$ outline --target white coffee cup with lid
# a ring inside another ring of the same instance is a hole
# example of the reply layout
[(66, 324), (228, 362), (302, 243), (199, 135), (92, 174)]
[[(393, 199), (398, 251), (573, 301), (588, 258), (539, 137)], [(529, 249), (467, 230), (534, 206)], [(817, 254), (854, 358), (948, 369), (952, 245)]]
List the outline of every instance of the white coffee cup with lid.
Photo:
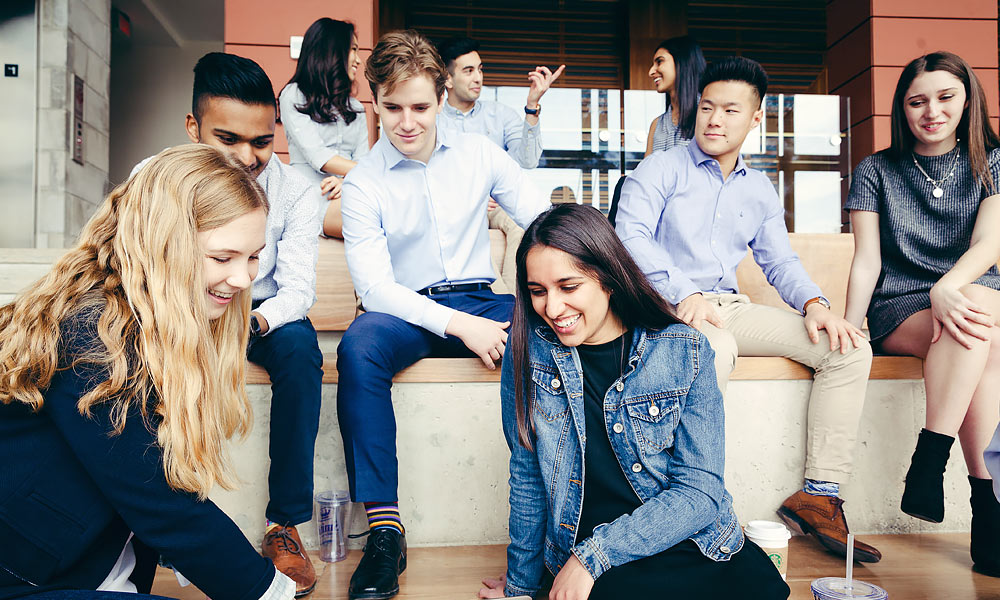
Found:
[(788, 543), (791, 533), (784, 524), (778, 522), (762, 520), (749, 521), (744, 529), (745, 536), (764, 551), (778, 570), (783, 580), (787, 578)]

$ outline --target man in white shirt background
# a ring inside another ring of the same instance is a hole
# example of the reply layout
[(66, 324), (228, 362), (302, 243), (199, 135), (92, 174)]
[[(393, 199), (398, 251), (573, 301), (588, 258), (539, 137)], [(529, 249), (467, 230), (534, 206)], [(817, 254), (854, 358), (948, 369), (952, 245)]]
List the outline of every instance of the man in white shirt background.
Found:
[(529, 87), (523, 116), (513, 109), (498, 102), (480, 99), (483, 83), (483, 65), (479, 52), (479, 42), (468, 38), (452, 38), (439, 44), (438, 50), (448, 72), (446, 83), (447, 99), (438, 118), (439, 127), (484, 135), (505, 150), (522, 168), (531, 169), (537, 167), (542, 151), (539, 120), (541, 115), (540, 99), (564, 71), (566, 65), (561, 65), (554, 73), (547, 66), (538, 66), (528, 73)]

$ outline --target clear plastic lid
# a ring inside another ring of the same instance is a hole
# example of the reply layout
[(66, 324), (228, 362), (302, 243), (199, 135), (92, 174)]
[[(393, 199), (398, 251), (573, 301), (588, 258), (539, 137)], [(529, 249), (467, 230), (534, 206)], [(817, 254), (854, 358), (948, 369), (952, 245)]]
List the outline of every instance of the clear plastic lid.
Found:
[(856, 579), (850, 581), (850, 587), (847, 579), (840, 577), (827, 577), (813, 580), (811, 587), (815, 600), (871, 599), (878, 600), (884, 600), (888, 598), (887, 592), (878, 586)]
[(338, 490), (336, 491), (326, 491), (320, 492), (315, 495), (315, 500), (322, 503), (343, 504), (350, 502), (350, 497), (348, 491), (344, 490)]

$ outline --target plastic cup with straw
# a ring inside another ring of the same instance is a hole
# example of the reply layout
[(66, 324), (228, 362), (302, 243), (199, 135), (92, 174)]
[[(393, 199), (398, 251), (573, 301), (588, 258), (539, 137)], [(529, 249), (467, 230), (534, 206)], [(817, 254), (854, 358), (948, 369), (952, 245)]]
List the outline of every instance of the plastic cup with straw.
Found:
[(815, 600), (834, 600), (857, 599), (888, 600), (888, 593), (878, 586), (862, 581), (853, 581), (853, 572), (854, 535), (849, 533), (847, 541), (846, 556), (846, 578), (834, 577), (827, 577), (814, 580), (810, 586)]
[(854, 542), (854, 534), (848, 532), (847, 541), (846, 566), (846, 588), (849, 592), (853, 592), (853, 564)]

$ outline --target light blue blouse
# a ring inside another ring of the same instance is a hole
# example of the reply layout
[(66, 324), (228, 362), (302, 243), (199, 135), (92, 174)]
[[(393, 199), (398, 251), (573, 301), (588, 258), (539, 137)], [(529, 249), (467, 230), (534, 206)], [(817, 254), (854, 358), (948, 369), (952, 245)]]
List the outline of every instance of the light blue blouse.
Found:
[(279, 95), (282, 122), (284, 126), (288, 143), (290, 164), (314, 183), (319, 184), (328, 175), (320, 170), (333, 156), (339, 156), (356, 162), (369, 151), (369, 146), (367, 121), (363, 105), (354, 98), (350, 98), (349, 105), (358, 115), (349, 125), (342, 119), (329, 123), (317, 123), (307, 114), (300, 112), (295, 106), (305, 104), (305, 98), (298, 88), (297, 83), (289, 83)]

